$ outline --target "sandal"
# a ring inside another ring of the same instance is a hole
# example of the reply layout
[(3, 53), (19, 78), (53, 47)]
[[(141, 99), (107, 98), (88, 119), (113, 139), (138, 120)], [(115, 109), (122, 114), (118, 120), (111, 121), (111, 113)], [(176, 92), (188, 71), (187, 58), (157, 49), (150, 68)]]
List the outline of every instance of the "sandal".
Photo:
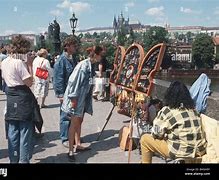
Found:
[(74, 153), (73, 152), (69, 152), (68, 155), (68, 157), (69, 161), (74, 162), (75, 160)]
[(93, 98), (96, 100), (98, 100), (97, 95), (93, 95)]
[(77, 148), (74, 148), (74, 152), (82, 152), (91, 150), (91, 148), (89, 147), (78, 146)]

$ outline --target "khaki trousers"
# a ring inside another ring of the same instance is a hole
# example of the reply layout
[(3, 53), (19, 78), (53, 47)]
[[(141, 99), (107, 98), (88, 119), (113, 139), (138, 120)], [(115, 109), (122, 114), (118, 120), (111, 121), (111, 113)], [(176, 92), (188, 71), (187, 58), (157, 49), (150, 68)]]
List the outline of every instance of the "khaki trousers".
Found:
[(140, 142), (141, 146), (142, 159), (142, 163), (152, 163), (152, 159), (153, 153), (157, 153), (161, 154), (164, 158), (168, 158), (169, 156), (169, 152), (167, 144), (168, 143), (164, 140), (154, 139), (152, 135), (150, 134), (144, 134), (141, 138)]

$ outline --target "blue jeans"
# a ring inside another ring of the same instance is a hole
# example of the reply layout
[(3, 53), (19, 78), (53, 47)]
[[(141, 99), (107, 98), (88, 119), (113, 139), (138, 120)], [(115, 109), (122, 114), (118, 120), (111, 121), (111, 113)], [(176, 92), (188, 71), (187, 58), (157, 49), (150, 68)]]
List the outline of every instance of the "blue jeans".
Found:
[(68, 141), (68, 131), (70, 123), (70, 121), (68, 117), (66, 112), (62, 111), (60, 107), (60, 136), (62, 143), (66, 141)]
[(29, 162), (32, 157), (34, 143), (33, 142), (33, 132), (34, 126), (33, 121), (16, 121), (10, 120), (12, 121), (8, 121), (8, 147), (10, 163), (29, 163)]

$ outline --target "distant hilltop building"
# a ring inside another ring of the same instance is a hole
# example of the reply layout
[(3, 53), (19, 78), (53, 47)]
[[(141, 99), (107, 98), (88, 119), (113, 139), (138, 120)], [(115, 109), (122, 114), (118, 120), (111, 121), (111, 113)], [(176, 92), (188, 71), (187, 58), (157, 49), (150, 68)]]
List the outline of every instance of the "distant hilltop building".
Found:
[(76, 33), (77, 35), (81, 33), (84, 34), (88, 33), (93, 34), (94, 32), (98, 33), (105, 32), (112, 33), (110, 34), (116, 33), (123, 28), (126, 33), (130, 32), (131, 28), (134, 32), (145, 32), (152, 26), (148, 25), (142, 25), (139, 21), (133, 22), (130, 21), (128, 17), (126, 20), (123, 16), (123, 15), (122, 11), (121, 13), (116, 20), (116, 18), (114, 15), (113, 22), (113, 26), (109, 27), (96, 27), (82, 30), (78, 30)]
[(189, 32), (194, 33), (192, 34), (196, 34), (205, 33), (213, 37), (214, 36), (215, 36), (219, 35), (219, 27), (212, 27), (196, 26), (186, 26), (172, 27), (168, 24), (166, 24), (165, 27), (168, 32), (171, 36), (172, 37), (174, 37), (175, 32), (176, 33), (181, 34), (185, 34)]
[(126, 33), (128, 33), (130, 31), (131, 27), (129, 25), (129, 19), (128, 17), (126, 21), (124, 17), (123, 16), (122, 12), (121, 11), (120, 17), (119, 15), (117, 20), (115, 16), (114, 15), (113, 25), (114, 33), (117, 33), (123, 29), (125, 32)]
[(133, 22), (130, 21), (128, 17), (127, 20), (123, 17), (123, 13), (121, 11), (120, 17), (119, 15), (117, 19), (116, 18), (114, 15), (113, 24), (114, 33), (117, 33), (123, 29), (125, 33), (129, 33), (131, 29), (132, 30), (135, 32), (145, 32), (152, 26), (148, 25), (142, 25), (139, 21)]

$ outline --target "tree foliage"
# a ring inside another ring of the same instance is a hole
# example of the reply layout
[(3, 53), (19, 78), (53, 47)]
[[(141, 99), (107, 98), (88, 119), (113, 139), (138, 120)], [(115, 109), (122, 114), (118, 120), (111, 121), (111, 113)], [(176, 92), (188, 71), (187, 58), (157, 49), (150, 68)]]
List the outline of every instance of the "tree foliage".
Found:
[(144, 44), (144, 48), (146, 52), (155, 45), (159, 43), (168, 42), (168, 33), (165, 29), (165, 28), (157, 26), (153, 26), (155, 27), (151, 27), (150, 30), (145, 33), (144, 32), (143, 38), (144, 38), (143, 42)]
[(209, 35), (202, 33), (200, 34), (198, 34), (193, 42), (192, 47), (192, 55), (193, 61), (197, 68), (212, 68), (214, 64), (214, 45), (212, 39)]

